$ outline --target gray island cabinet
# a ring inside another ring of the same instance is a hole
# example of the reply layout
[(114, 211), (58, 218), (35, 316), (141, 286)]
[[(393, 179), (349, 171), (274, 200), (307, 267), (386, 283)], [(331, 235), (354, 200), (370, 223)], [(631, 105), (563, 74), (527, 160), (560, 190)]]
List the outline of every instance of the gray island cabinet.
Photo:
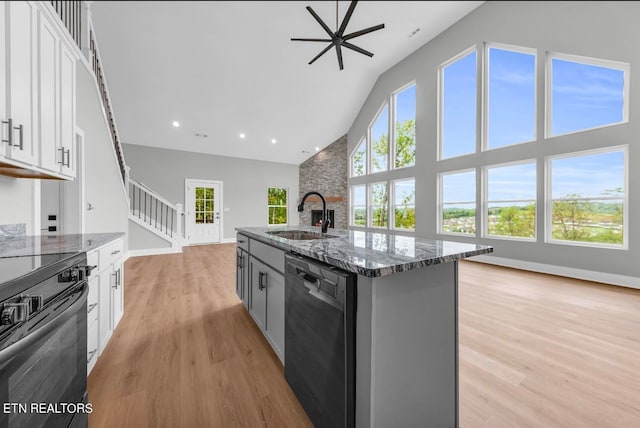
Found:
[(355, 427), (456, 427), (458, 423), (458, 259), (493, 252), (491, 247), (464, 243), (416, 238), (392, 234), (361, 231), (331, 230), (332, 238), (305, 240), (286, 239), (272, 232), (290, 230), (320, 232), (318, 227), (288, 227), (276, 228), (238, 227), (238, 262), (243, 257), (249, 272), (238, 269), (238, 294), (280, 358), (284, 357), (284, 253), (295, 253), (356, 274), (356, 312)]

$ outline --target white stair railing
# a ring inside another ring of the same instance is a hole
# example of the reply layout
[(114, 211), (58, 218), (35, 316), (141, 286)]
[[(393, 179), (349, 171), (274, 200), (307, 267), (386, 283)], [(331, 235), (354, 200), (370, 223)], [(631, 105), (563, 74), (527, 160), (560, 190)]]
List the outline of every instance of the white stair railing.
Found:
[(128, 188), (130, 205), (129, 218), (144, 228), (169, 241), (174, 249), (181, 250), (182, 246), (182, 204), (174, 204), (168, 201), (145, 185), (129, 178), (128, 183)]

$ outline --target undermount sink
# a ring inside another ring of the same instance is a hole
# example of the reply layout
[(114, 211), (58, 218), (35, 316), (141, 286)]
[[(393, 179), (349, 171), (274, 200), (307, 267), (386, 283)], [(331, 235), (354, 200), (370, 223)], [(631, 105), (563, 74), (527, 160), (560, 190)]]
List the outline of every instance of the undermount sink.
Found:
[(335, 238), (339, 237), (335, 235), (323, 234), (316, 232), (307, 231), (301, 230), (289, 230), (285, 231), (271, 231), (266, 233), (286, 239), (293, 240), (310, 240), (331, 238)]

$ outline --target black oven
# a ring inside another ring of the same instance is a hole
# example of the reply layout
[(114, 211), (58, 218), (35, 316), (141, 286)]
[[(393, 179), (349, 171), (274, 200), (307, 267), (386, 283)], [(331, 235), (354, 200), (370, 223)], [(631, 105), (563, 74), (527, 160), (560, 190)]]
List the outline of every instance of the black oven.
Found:
[(0, 278), (0, 392), (0, 427), (86, 427), (91, 406), (86, 403), (87, 323), (86, 311), (88, 288), (86, 279), (90, 271), (86, 266), (86, 255), (81, 253), (43, 256), (18, 257), (0, 260), (1, 275), (7, 275), (11, 278)]

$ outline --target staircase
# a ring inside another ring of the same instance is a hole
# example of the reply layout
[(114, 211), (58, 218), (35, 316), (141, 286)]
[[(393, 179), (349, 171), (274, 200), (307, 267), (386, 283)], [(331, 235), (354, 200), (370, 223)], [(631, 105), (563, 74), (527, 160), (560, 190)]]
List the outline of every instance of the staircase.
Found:
[(182, 204), (173, 204), (162, 197), (148, 187), (129, 178), (128, 181), (128, 192), (130, 205), (129, 214), (129, 219), (147, 230), (168, 241), (175, 252), (181, 252), (182, 246)]
[(173, 204), (143, 184), (130, 179), (130, 169), (126, 164), (119, 134), (117, 128), (102, 64), (91, 18), (90, 1), (75, 1), (65, 0), (49, 2), (69, 32), (93, 73), (102, 103), (104, 116), (109, 129), (125, 192), (129, 200), (129, 220), (137, 224), (152, 233), (169, 242), (171, 249), (175, 252), (182, 252), (182, 204)]

